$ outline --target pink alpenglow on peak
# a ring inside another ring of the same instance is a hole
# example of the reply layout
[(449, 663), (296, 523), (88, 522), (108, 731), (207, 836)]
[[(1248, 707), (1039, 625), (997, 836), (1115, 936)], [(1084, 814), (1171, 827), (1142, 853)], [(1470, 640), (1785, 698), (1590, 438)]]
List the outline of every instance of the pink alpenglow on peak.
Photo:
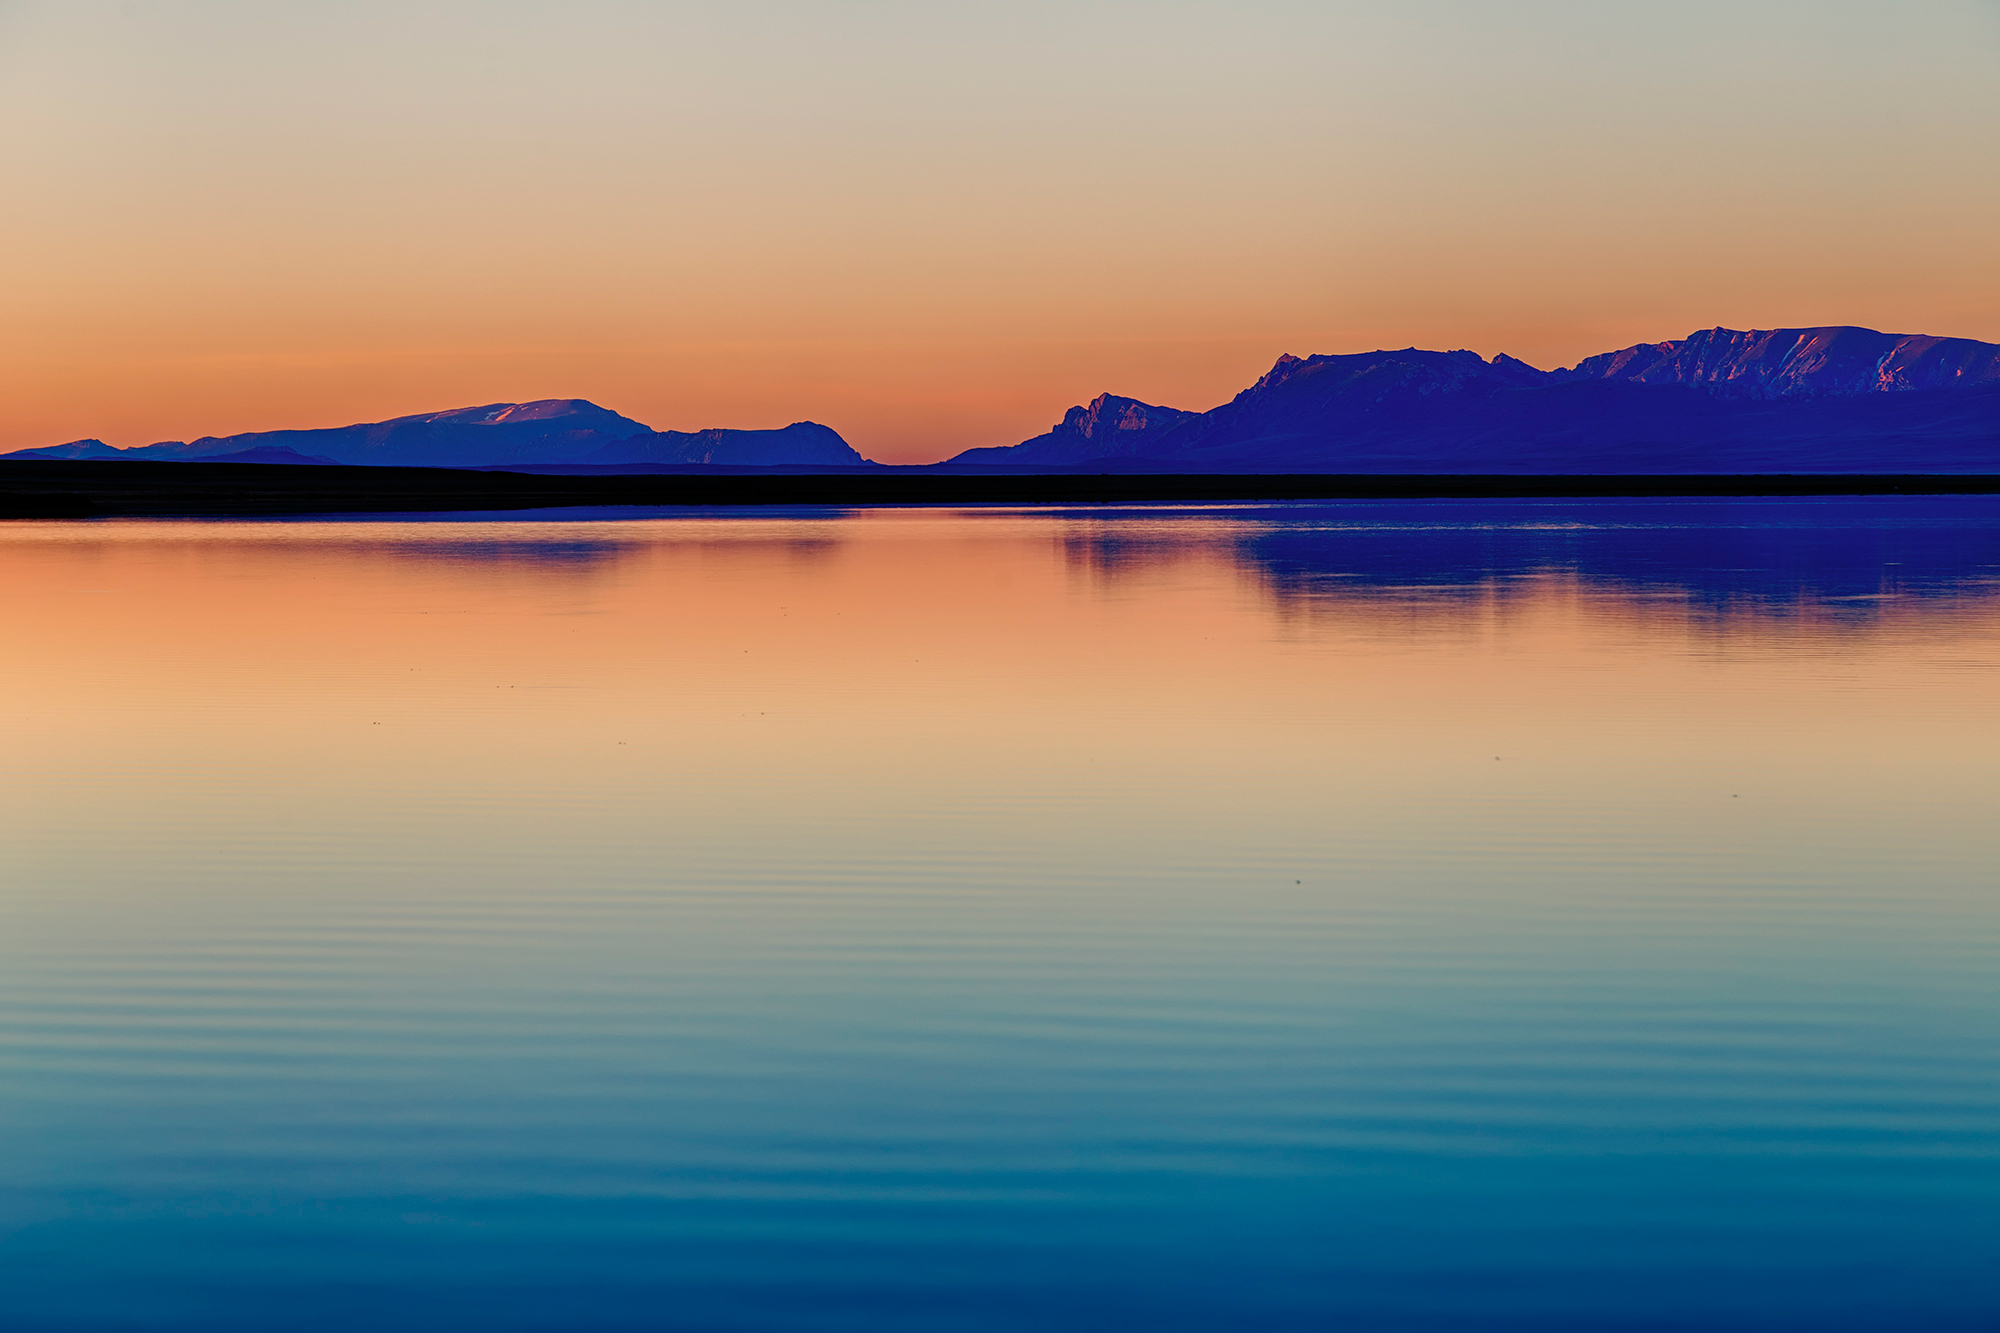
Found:
[(1718, 328), (1702, 330), (1676, 341), (1638, 345), (1592, 357), (1557, 375), (1565, 379), (1605, 379), (1696, 386), (1726, 396), (1763, 399), (1844, 397), (1858, 394), (1952, 388), (2000, 382), (2000, 346), (1968, 339), (1882, 333), (1852, 325), (1815, 328), (1741, 331)]
[(649, 427), (583, 399), (550, 399), (521, 403), (503, 403), (456, 409), (395, 419), (382, 424), (393, 425), (405, 422), (469, 425), (499, 425), (559, 422), (568, 429), (589, 429), (614, 437), (652, 433)]
[(1104, 393), (1083, 406), (1072, 407), (1051, 431), (1015, 446), (969, 449), (950, 460), (953, 464), (1072, 465), (1099, 458), (1145, 458), (1158, 439), (1174, 427), (1198, 415), (1190, 411), (1147, 404), (1131, 398)]

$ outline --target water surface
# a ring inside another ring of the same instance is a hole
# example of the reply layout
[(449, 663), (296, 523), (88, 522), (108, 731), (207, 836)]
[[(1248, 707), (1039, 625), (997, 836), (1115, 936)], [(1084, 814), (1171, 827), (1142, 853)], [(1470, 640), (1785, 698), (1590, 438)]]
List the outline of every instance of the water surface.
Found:
[(0, 1325), (23, 1329), (1993, 1328), (2000, 1315), (2000, 834), (2000, 502), (1965, 500), (1457, 503), (457, 518), (443, 521), (9, 523), (1, 527), (0, 1010)]

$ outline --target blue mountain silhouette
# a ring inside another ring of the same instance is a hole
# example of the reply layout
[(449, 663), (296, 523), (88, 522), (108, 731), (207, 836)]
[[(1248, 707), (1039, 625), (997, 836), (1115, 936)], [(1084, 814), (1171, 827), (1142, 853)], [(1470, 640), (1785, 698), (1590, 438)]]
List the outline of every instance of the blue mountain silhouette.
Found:
[(830, 427), (804, 421), (776, 430), (653, 431), (650, 427), (582, 399), (556, 399), (516, 404), (492, 404), (334, 428), (267, 431), (115, 449), (95, 439), (12, 453), (5, 458), (157, 460), (318, 463), (487, 468), (510, 465), (866, 465), (866, 461)]
[(968, 450), (952, 463), (1083, 466), (1110, 461), (1184, 471), (1592, 473), (2000, 471), (2000, 346), (1971, 340), (1888, 334), (1845, 326), (1771, 331), (1706, 330), (1674, 343), (1644, 344), (1590, 358), (1570, 370), (1542, 371), (1511, 357), (1407, 349), (1346, 355), (1288, 356), (1230, 402), (1198, 415), (1107, 397), (1138, 425), (1112, 434), (1072, 428), (1085, 409), (1075, 408), (1055, 431), (1011, 448)]

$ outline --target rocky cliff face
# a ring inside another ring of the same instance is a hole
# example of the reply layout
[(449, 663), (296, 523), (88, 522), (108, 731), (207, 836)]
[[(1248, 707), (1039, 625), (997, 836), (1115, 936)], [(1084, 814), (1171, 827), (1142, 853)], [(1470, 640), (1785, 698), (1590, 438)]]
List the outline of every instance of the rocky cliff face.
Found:
[(1015, 446), (972, 449), (949, 460), (953, 463), (998, 463), (1014, 465), (1074, 465), (1100, 458), (1149, 458), (1161, 437), (1173, 427), (1198, 415), (1189, 411), (1147, 404), (1138, 400), (1105, 393), (1085, 405), (1072, 407), (1051, 431)]
[(1183, 410), (1147, 404), (1134, 399), (1105, 393), (1084, 406), (1071, 408), (1053, 434), (1075, 436), (1109, 448), (1124, 449), (1146, 433), (1156, 434), (1197, 414)]
[(1831, 398), (1869, 393), (1961, 388), (2000, 381), (2000, 346), (1966, 339), (1887, 334), (1849, 325), (1819, 328), (1740, 331), (1718, 328), (1702, 330), (1682, 340), (1635, 346), (1589, 358), (1571, 370), (1555, 372), (1557, 380), (1604, 379), (1698, 387), (1723, 396), (1754, 399)]

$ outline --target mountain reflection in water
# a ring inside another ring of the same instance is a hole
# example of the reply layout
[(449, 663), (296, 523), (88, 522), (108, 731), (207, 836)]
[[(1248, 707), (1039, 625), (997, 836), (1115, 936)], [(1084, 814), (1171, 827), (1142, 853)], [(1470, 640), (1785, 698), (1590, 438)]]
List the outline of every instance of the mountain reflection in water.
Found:
[(1556, 585), (1604, 602), (1631, 601), (1634, 611), (1681, 612), (1715, 624), (1735, 619), (1802, 618), (1859, 625), (1889, 614), (1949, 615), (2000, 595), (2000, 503), (1989, 497), (1922, 499), (1868, 497), (1855, 499), (1536, 502), (1488, 501), (1277, 506), (1201, 514), (1202, 522), (1139, 521), (1129, 512), (1070, 521), (1061, 539), (1066, 559), (1109, 584), (1171, 562), (1220, 555), (1235, 561), (1280, 603), (1297, 613), (1396, 604), (1410, 614), (1448, 614), (1470, 602), (1502, 607)]
[[(879, 522), (950, 515), (982, 527), (1026, 520), (1054, 526), (1065, 561), (1107, 586), (1187, 561), (1228, 560), (1291, 612), (1394, 603), (1407, 613), (1450, 614), (1453, 603), (1505, 604), (1551, 585), (1667, 611), (1676, 602), (1697, 619), (1802, 617), (1858, 625), (1887, 614), (1946, 614), (2000, 594), (2000, 496), (1367, 502), (1208, 506), (1096, 506), (1080, 509), (865, 510), (599, 509), (414, 516), (386, 524), (376, 515), (345, 521), (372, 534), (335, 542), (340, 551), (419, 561), (601, 573), (665, 540), (710, 559), (760, 560), (775, 552), (795, 563), (833, 559), (859, 517)], [(504, 525), (510, 536), (456, 536), (454, 529)], [(653, 524), (699, 522), (700, 533), (666, 533)]]

